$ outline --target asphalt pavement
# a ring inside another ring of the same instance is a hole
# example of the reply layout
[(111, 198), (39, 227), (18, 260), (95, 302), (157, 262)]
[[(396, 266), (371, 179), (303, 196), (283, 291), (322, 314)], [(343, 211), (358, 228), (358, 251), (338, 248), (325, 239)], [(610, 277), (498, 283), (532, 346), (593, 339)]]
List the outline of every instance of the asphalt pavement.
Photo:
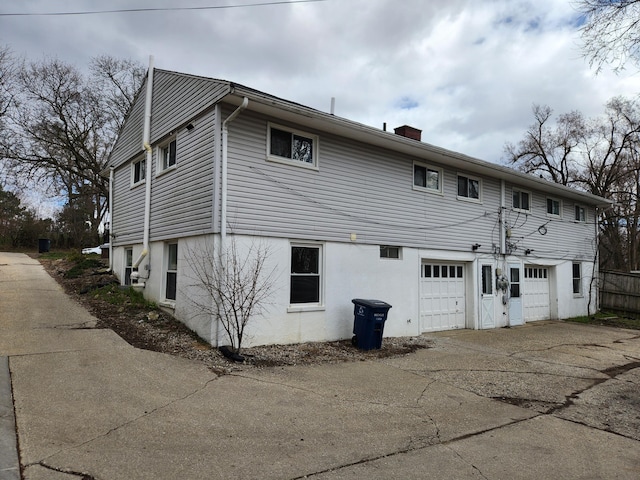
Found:
[(94, 328), (96, 319), (64, 293), (36, 261), (24, 255), (0, 253), (0, 479), (35, 480), (97, 479), (363, 479), (635, 479), (640, 478), (640, 332), (559, 322), (541, 322), (508, 329), (446, 332), (430, 335), (434, 347), (393, 359), (325, 365), (254, 369), (219, 377), (200, 363), (131, 347), (112, 331)]

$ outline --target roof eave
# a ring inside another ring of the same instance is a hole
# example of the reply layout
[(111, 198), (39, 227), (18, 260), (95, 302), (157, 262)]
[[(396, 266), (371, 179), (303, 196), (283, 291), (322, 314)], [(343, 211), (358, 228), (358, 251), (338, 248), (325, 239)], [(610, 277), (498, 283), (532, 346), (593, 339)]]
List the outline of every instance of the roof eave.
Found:
[(372, 145), (450, 166), (462, 171), (495, 178), (518, 184), (523, 187), (545, 191), (597, 207), (609, 207), (613, 202), (599, 196), (584, 192), (500, 165), (492, 163), (427, 143), (408, 138), (295, 103), (233, 83), (232, 87), (223, 100), (234, 105), (239, 105), (244, 96), (250, 99), (248, 109), (293, 122), (308, 127), (335, 134)]

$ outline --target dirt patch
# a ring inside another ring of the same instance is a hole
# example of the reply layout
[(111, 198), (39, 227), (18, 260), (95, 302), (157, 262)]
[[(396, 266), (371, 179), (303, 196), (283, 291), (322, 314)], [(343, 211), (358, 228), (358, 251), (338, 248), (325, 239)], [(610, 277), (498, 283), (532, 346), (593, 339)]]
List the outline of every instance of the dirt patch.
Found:
[(362, 351), (352, 346), (350, 340), (308, 343), (292, 345), (277, 345), (247, 348), (242, 351), (245, 361), (240, 363), (229, 360), (168, 313), (134, 295), (124, 294), (117, 279), (107, 271), (107, 261), (91, 257), (84, 259), (75, 257), (54, 259), (34, 255), (54, 279), (74, 298), (98, 318), (97, 328), (110, 328), (134, 347), (165, 353), (203, 362), (218, 374), (255, 368), (359, 361), (405, 355), (417, 350), (430, 347), (432, 342), (424, 337), (385, 338), (380, 350)]

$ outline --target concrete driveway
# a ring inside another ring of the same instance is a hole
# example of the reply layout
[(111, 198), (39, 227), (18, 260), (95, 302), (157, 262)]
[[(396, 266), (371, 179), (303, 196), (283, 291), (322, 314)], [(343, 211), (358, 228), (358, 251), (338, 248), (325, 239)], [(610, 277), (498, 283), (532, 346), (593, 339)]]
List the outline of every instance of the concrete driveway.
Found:
[[(432, 335), (434, 348), (383, 361), (301, 367), (271, 368), (218, 377), (203, 365), (163, 354), (135, 349), (109, 330), (92, 329), (95, 319), (67, 297), (37, 262), (18, 254), (0, 254), (0, 437), (5, 445), (14, 445), (12, 409), (18, 434), (19, 458), (25, 479), (229, 479), (362, 479), (559, 479), (640, 479), (640, 332), (553, 322), (489, 331), (456, 331)], [(0, 479), (21, 478), (8, 448), (0, 454)]]

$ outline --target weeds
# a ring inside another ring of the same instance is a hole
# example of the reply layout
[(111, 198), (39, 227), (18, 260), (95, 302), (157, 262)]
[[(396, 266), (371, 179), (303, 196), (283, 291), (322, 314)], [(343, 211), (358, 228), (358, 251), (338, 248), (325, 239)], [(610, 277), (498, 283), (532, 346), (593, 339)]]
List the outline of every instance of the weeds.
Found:
[(597, 312), (595, 315), (575, 317), (567, 320), (567, 321), (585, 324), (599, 325), (638, 330), (640, 330), (640, 318), (636, 315), (620, 314), (609, 312)]
[(92, 292), (93, 298), (105, 301), (113, 305), (131, 306), (152, 310), (158, 309), (155, 303), (147, 301), (141, 292), (137, 291), (130, 287), (123, 287), (117, 284), (110, 284), (97, 289)]

